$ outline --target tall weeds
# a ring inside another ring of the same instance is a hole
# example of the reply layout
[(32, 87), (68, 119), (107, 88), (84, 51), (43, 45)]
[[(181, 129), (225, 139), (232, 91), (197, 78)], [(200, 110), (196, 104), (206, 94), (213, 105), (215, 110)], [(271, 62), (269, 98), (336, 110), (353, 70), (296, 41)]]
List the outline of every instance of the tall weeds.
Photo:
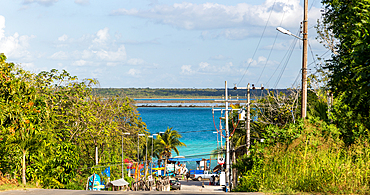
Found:
[[(370, 192), (369, 184), (370, 178), (370, 154), (369, 141), (366, 139), (360, 140), (348, 147), (339, 139), (338, 130), (334, 127), (317, 120), (305, 123), (301, 135), (297, 138), (287, 143), (273, 143), (256, 144), (253, 149), (252, 154), (246, 161), (250, 169), (243, 173), (236, 191), (271, 191), (288, 193), (299, 192), (314, 192), (334, 194), (365, 194)], [(243, 159), (240, 159), (239, 166)]]

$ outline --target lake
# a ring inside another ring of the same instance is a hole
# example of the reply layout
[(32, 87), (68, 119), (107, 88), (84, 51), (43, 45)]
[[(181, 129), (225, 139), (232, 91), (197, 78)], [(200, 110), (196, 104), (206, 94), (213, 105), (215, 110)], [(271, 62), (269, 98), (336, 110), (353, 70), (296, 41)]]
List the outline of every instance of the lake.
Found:
[[(173, 127), (173, 129), (178, 131), (183, 137), (179, 140), (185, 143), (188, 147), (179, 147), (178, 149), (180, 153), (179, 155), (189, 158), (210, 158), (211, 151), (217, 148), (217, 137), (216, 130), (214, 126), (212, 114), (212, 108), (198, 108), (176, 107), (137, 107), (143, 121), (147, 124), (148, 131), (152, 134), (165, 131), (169, 127)], [(220, 111), (215, 112), (215, 120), (217, 128), (219, 128), (219, 123)], [(212, 161), (212, 168), (217, 164)], [(172, 156), (176, 156), (175, 152)]]

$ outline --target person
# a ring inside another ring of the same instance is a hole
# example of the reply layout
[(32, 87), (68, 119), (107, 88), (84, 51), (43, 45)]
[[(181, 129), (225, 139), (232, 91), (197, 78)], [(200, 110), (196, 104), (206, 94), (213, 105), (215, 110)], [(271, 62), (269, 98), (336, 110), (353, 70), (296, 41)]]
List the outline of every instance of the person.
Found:
[(186, 175), (187, 183), (190, 176), (189, 170), (187, 173), (186, 171)]
[(213, 185), (214, 180), (214, 176), (212, 175), (210, 178), (210, 184), (208, 185)]

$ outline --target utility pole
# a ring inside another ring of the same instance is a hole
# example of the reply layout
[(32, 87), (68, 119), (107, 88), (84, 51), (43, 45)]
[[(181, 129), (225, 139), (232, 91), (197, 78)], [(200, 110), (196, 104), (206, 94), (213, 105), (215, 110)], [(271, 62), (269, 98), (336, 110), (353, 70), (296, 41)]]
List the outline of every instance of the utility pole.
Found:
[(303, 41), (303, 47), (302, 68), (302, 89), (301, 110), (301, 118), (304, 119), (306, 118), (307, 110), (307, 68), (308, 38), (308, 0), (304, 0), (304, 6), (303, 27), (303, 38), (301, 38), (293, 34), (289, 31), (284, 29), (281, 27), (277, 27), (277, 30), (283, 33), (288, 35), (293, 36)]
[(123, 161), (124, 163), (123, 154), (123, 135), (121, 135), (121, 169), (122, 179), (124, 179), (124, 166)]
[(262, 84), (261, 87), (255, 87), (253, 83), (252, 85), (252, 89), (250, 86), (250, 82), (249, 84), (248, 82), (247, 87), (237, 87), (235, 84), (234, 89), (234, 90), (241, 89), (247, 89), (247, 111), (246, 128), (246, 134), (247, 134), (246, 138), (246, 142), (247, 154), (249, 154), (249, 149), (251, 144), (250, 143), (250, 120), (251, 122), (250, 113), (250, 103), (251, 105), (250, 96), (250, 89), (256, 90), (254, 89), (259, 89), (263, 90), (264, 88)]
[[(225, 124), (226, 142), (226, 162), (225, 179), (227, 187), (226, 186), (227, 191), (230, 191), (230, 179), (231, 181), (230, 175), (231, 177), (230, 170), (230, 136), (228, 120), (228, 114), (229, 110), (228, 105), (230, 102), (235, 102), (239, 101), (237, 100), (228, 99), (228, 94), (227, 81), (225, 81), (225, 100), (214, 100), (217, 101), (221, 101), (225, 102)], [(222, 136), (221, 137), (221, 143), (222, 141)], [(222, 114), (222, 110), (221, 108), (221, 112)], [(233, 110), (235, 109), (230, 109)], [(235, 110), (237, 110), (236, 108)], [(222, 131), (221, 134), (222, 135)], [(221, 124), (220, 125), (221, 127)]]
[[(222, 129), (223, 131), (222, 126), (222, 121), (220, 117), (220, 121), (219, 128), (221, 133), (220, 134), (220, 141), (221, 139), (220, 146), (222, 151), (223, 149), (223, 144), (222, 146), (223, 142), (223, 139), (222, 141), (223, 134)], [(221, 117), (222, 115), (222, 109), (221, 111)]]
[(249, 155), (250, 141), (250, 102), (251, 104), (250, 99), (250, 85), (248, 82), (247, 89), (247, 115), (246, 128), (247, 128), (246, 132), (247, 134), (246, 139), (247, 155)]
[(146, 147), (145, 162), (145, 166), (144, 171), (145, 169), (145, 178), (146, 180), (147, 172), (147, 152), (148, 140), (148, 136), (146, 136)]
[(229, 133), (228, 116), (228, 96), (227, 81), (225, 81), (225, 116), (225, 120), (226, 140), (226, 182), (229, 186), (226, 186), (228, 192), (230, 190), (230, 150), (229, 137)]
[(304, 0), (304, 10), (303, 29), (303, 49), (302, 68), (302, 101), (301, 112), (301, 116), (304, 120), (306, 118), (307, 106), (307, 61), (308, 39), (307, 41), (308, 35), (308, 0)]
[[(123, 161), (124, 163), (123, 150), (123, 135), (130, 135), (130, 133), (128, 132), (126, 132), (122, 134), (121, 137), (121, 159), (122, 157), (121, 161), (122, 160), (121, 164), (122, 162), (121, 167), (122, 165), (121, 170), (122, 178), (124, 178), (124, 165)], [(129, 177), (131, 173), (130, 172), (130, 168), (129, 171)]]

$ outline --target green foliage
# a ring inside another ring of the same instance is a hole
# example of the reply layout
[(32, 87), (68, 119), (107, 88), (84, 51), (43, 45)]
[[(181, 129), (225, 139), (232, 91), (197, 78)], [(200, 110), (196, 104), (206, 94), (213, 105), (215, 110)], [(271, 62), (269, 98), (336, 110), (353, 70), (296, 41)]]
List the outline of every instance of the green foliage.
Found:
[(2, 151), (11, 152), (13, 149), (16, 153), (11, 154), (10, 157), (3, 153), (1, 159), (5, 165), (1, 168), (5, 171), (10, 171), (9, 168), (16, 168), (13, 166), (8, 167), (9, 163), (20, 163), (18, 154), (22, 154), (22, 181), (23, 185), (26, 185), (26, 179), (25, 175), (26, 169), (26, 156), (36, 150), (40, 150), (44, 145), (48, 132), (44, 125), (48, 118), (47, 108), (46, 103), (43, 97), (37, 93), (36, 89), (32, 82), (33, 75), (23, 70), (16, 67), (14, 63), (5, 63), (6, 57), (2, 54), (0, 54), (0, 101), (1, 135), (0, 137), (1, 141), (0, 150)]
[[(334, 125), (330, 125), (315, 118), (311, 118), (305, 124), (301, 121), (297, 124), (296, 128), (302, 128), (301, 135), (293, 139), (282, 140), (278, 143), (269, 141), (263, 143), (259, 143), (253, 146), (250, 157), (245, 156), (237, 161), (236, 167), (242, 174), (237, 191), (269, 191), (289, 193), (296, 192), (308, 192), (338, 194), (366, 194), (369, 190), (368, 182), (370, 181), (367, 175), (370, 174), (369, 164), (370, 156), (369, 142), (367, 139), (357, 140), (352, 146), (348, 147), (340, 139), (340, 132)], [(289, 135), (289, 129), (282, 134)]]
[[(114, 97), (118, 96), (122, 97), (139, 98), (220, 98), (224, 96), (224, 89), (212, 89), (208, 88), (206, 89), (184, 88), (93, 88), (93, 94), (102, 97)], [(229, 95), (234, 96), (245, 97), (245, 91), (235, 90), (229, 89)], [(250, 92), (252, 96), (265, 96), (267, 93), (264, 91), (258, 90), (254, 90)], [(280, 90), (281, 91), (286, 92), (285, 88)]]
[(172, 129), (172, 126), (171, 128), (167, 128), (167, 129), (163, 134), (159, 134), (156, 139), (155, 142), (155, 151), (158, 155), (159, 153), (159, 158), (163, 158), (163, 157), (167, 160), (172, 155), (172, 151), (176, 152), (177, 155), (179, 155), (179, 151), (178, 151), (177, 147), (186, 146), (184, 143), (179, 140), (182, 136), (178, 132), (178, 131)]
[[(0, 172), (8, 173), (19, 178), (23, 169), (23, 181), (30, 180), (46, 188), (64, 188), (83, 189), (88, 176), (95, 172), (100, 172), (105, 168), (91, 168), (95, 163), (95, 148), (98, 148), (99, 164), (121, 164), (121, 145), (125, 148), (124, 157), (133, 159), (136, 155), (137, 136), (123, 136), (123, 144), (121, 140), (123, 133), (128, 132), (134, 135), (141, 133), (147, 133), (145, 124), (141, 119), (131, 99), (127, 98), (99, 98), (91, 94), (91, 87), (99, 83), (95, 80), (89, 79), (81, 81), (64, 70), (60, 72), (54, 69), (49, 72), (44, 71), (36, 75), (27, 72), (19, 68), (15, 64), (5, 62), (6, 57), (0, 53), (0, 117), (1, 121), (0, 132)], [(117, 169), (111, 167), (112, 179), (121, 178), (121, 168)], [(140, 138), (141, 148), (145, 138)]]
[[(369, 83), (370, 77), (370, 65), (368, 56), (370, 55), (370, 38), (369, 34), (370, 24), (370, 12), (368, 11), (370, 7), (370, 2), (366, 0), (349, 1), (341, 0), (324, 0), (321, 2), (325, 5), (326, 11), (324, 18), (324, 23), (328, 25), (334, 36), (340, 42), (336, 45), (337, 55), (333, 55), (331, 61), (324, 67), (331, 72), (330, 76), (329, 86), (336, 97), (340, 98), (342, 102), (349, 106), (341, 111), (344, 112), (353, 112), (348, 120), (357, 121), (354, 123), (361, 123), (368, 130), (356, 133), (366, 137), (370, 126), (370, 87)], [(344, 127), (351, 132), (351, 126)]]

